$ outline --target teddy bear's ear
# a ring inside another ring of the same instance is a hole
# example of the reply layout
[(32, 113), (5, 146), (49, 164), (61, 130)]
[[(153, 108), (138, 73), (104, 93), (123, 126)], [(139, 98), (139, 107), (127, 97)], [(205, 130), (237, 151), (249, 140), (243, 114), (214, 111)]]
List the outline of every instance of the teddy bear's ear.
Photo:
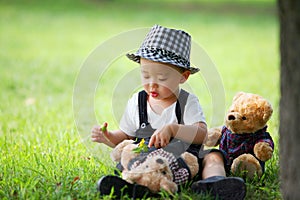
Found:
[(239, 92), (233, 97), (233, 101), (235, 101), (241, 96), (245, 94), (245, 92)]
[(265, 122), (268, 121), (271, 116), (273, 112), (273, 111), (272, 107), (270, 103), (266, 101), (264, 108), (264, 112), (263, 119)]

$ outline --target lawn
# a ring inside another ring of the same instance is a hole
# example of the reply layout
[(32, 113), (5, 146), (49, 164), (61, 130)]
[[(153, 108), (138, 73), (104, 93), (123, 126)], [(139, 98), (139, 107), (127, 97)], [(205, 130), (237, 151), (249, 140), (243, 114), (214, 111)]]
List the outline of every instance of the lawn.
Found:
[[(247, 180), (247, 199), (281, 199), (279, 188), (278, 140), (279, 114), (279, 36), (275, 2), (270, 0), (225, 2), (220, 0), (214, 2), (206, 1), (136, 1), (66, 0), (57, 2), (30, 0), (25, 3), (18, 1), (0, 0), (0, 103), (0, 199), (97, 199), (96, 182), (102, 175), (113, 173), (114, 165), (109, 156), (110, 149), (92, 143), (89, 138), (89, 133), (93, 124), (108, 121), (110, 130), (116, 128), (127, 100), (131, 93), (140, 88), (137, 71), (138, 66), (124, 58), (124, 51), (134, 50), (134, 46), (126, 49), (126, 44), (135, 44), (145, 30), (155, 24), (184, 29), (192, 35), (194, 46), (200, 47), (203, 51), (200, 57), (205, 56), (209, 61), (200, 65), (201, 72), (191, 78), (185, 87), (190, 88), (197, 94), (203, 107), (209, 126), (221, 125), (225, 110), (230, 104), (235, 92), (242, 91), (260, 94), (270, 100), (274, 108), (274, 113), (269, 123), (269, 130), (276, 142), (275, 153), (272, 159), (267, 162), (267, 171), (261, 180)], [(182, 194), (175, 195), (175, 199), (195, 199), (201, 197), (186, 190)], [(126, 32), (135, 34), (125, 41)], [(197, 63), (199, 48), (192, 59)], [(108, 65), (104, 65), (106, 58), (113, 58)]]

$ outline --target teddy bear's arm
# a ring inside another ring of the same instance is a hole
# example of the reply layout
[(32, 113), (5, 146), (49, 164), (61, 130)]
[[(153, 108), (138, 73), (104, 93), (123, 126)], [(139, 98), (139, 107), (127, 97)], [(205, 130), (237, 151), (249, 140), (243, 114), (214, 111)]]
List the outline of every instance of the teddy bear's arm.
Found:
[(208, 133), (206, 138), (204, 144), (205, 145), (209, 147), (217, 146), (219, 144), (221, 136), (222, 136), (222, 126), (218, 127), (210, 128), (208, 131)]
[(266, 161), (270, 159), (272, 157), (273, 153), (273, 148), (269, 143), (265, 142), (259, 142), (255, 144), (254, 149), (254, 153), (258, 159), (262, 161)]

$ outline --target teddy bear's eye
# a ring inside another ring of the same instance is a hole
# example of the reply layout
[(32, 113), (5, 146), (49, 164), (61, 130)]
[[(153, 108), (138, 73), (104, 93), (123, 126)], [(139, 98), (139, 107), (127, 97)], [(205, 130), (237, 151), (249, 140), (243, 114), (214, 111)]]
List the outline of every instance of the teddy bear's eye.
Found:
[(159, 158), (155, 161), (159, 164), (163, 164), (165, 162), (160, 158)]
[(247, 119), (244, 115), (242, 118), (242, 120), (246, 120)]
[(164, 175), (166, 175), (166, 171), (164, 171), (160, 172)]

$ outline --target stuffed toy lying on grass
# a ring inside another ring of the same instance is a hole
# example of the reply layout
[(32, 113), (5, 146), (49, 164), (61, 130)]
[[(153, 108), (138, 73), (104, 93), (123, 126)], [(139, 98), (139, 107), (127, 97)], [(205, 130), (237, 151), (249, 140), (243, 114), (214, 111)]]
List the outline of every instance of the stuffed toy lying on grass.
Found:
[(267, 127), (266, 125), (273, 112), (271, 104), (264, 98), (258, 95), (249, 93), (240, 92), (235, 95), (231, 106), (225, 118), (225, 126), (222, 127), (212, 128), (208, 131), (208, 136), (205, 145), (208, 146), (213, 146), (219, 144), (219, 148), (226, 158), (227, 171), (231, 170), (232, 173), (241, 175), (241, 173), (253, 179), (255, 173), (260, 177), (264, 171), (264, 167), (265, 161), (269, 160), (273, 154), (274, 144), (270, 135), (267, 131)]
[(174, 155), (162, 149), (157, 149), (151, 152), (147, 152), (147, 148), (142, 139), (142, 144), (134, 144), (134, 140), (125, 140), (114, 148), (111, 154), (112, 159), (117, 162), (120, 162), (123, 167), (122, 176), (123, 179), (130, 183), (134, 183), (145, 186), (151, 190), (151, 192), (156, 193), (162, 190), (169, 192), (171, 194), (177, 192), (178, 188), (178, 185), (186, 183), (189, 179), (194, 177), (198, 172), (199, 168), (197, 158), (193, 155), (187, 152), (183, 153), (180, 157), (181, 162), (184, 162), (188, 169), (181, 167), (180, 163), (178, 163), (178, 158), (176, 159)]

